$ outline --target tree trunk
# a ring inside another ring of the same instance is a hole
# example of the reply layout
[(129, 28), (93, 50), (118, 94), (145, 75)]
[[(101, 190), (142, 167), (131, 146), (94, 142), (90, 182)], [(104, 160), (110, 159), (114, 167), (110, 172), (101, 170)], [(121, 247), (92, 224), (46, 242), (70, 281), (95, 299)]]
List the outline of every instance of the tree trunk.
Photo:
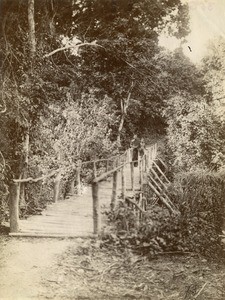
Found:
[[(21, 171), (22, 176), (20, 177), (23, 179), (27, 178), (28, 174), (28, 169), (29, 151), (29, 131), (27, 131), (25, 138), (25, 140), (23, 146), (23, 167)], [(21, 206), (25, 206), (26, 202), (25, 191), (25, 183), (23, 183), (22, 185), (21, 183), (20, 196), (20, 204)]]
[(127, 112), (127, 108), (128, 110), (131, 94), (131, 92), (133, 87), (133, 83), (132, 81), (131, 87), (126, 100), (125, 101), (121, 100), (121, 117), (120, 124), (118, 130), (117, 143), (119, 147), (121, 144), (121, 135), (125, 119)]
[(29, 39), (30, 53), (30, 57), (33, 58), (35, 56), (36, 48), (35, 29), (34, 12), (34, 0), (28, 0), (28, 15), (29, 33)]

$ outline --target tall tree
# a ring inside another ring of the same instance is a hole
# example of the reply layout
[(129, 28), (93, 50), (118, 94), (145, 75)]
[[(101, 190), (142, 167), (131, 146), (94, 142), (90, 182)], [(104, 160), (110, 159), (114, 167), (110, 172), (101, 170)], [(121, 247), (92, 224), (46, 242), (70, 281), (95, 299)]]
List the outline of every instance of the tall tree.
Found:
[(34, 58), (36, 50), (36, 45), (35, 28), (34, 10), (34, 0), (28, 0), (28, 15), (29, 33), (29, 37), (30, 53), (31, 59)]
[[(158, 78), (161, 71), (157, 66), (156, 56), (160, 50), (158, 46), (158, 35), (166, 28), (172, 34), (180, 38), (184, 37), (188, 32), (188, 10), (186, 5), (182, 5), (179, 0), (173, 1), (150, 1), (146, 0), (138, 1), (127, 1), (93, 0), (91, 1), (73, 1), (73, 8), (64, 9), (62, 14), (56, 16), (58, 31), (65, 35), (69, 35), (76, 36), (82, 43), (95, 41), (102, 47), (92, 48), (80, 48), (81, 59), (75, 58), (74, 60), (71, 55), (73, 51), (64, 53), (76, 66), (79, 60), (81, 77), (76, 82), (78, 89), (85, 90), (89, 87), (98, 89), (113, 98), (117, 107), (117, 114), (120, 115), (120, 119), (124, 121), (123, 109), (121, 112), (121, 103), (126, 103), (127, 95), (133, 81), (134, 87), (130, 96), (129, 107), (127, 110), (127, 116), (130, 112), (129, 122), (125, 122), (124, 130), (130, 131), (143, 129), (141, 120), (149, 121), (146, 125), (154, 125), (155, 122), (160, 123), (160, 116), (156, 101), (162, 93), (162, 86), (159, 82)], [(149, 109), (147, 115), (144, 106), (148, 103)], [(132, 115), (132, 109), (135, 109), (136, 115)], [(57, 54), (57, 58), (62, 58), (62, 54)], [(120, 124), (119, 122), (116, 129), (120, 129)], [(121, 130), (117, 131), (121, 134)], [(135, 126), (128, 126), (132, 124)]]

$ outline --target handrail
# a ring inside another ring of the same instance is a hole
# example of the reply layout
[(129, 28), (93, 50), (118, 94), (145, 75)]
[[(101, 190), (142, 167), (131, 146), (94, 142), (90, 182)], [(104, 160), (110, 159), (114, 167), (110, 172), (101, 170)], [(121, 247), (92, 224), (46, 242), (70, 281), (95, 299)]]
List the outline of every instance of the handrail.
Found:
[[(59, 169), (53, 171), (46, 175), (45, 175), (35, 178), (30, 177), (21, 179), (13, 179), (13, 182), (18, 183), (29, 183), (33, 182), (35, 183), (44, 179), (47, 178), (54, 176), (54, 175), (63, 170), (63, 168), (59, 168)], [(108, 161), (113, 159), (114, 158), (122, 156), (125, 152), (121, 155), (118, 155), (112, 156), (108, 158), (95, 160), (89, 161), (85, 161), (81, 163), (80, 167), (85, 164), (94, 163), (104, 161)]]
[[(131, 167), (131, 181), (133, 180), (134, 170), (134, 162), (141, 162), (140, 169), (140, 175), (143, 170), (143, 166), (141, 166), (145, 159), (147, 159), (146, 162), (154, 160), (156, 155), (156, 143), (146, 149), (146, 152), (142, 158), (134, 161), (131, 156), (131, 148), (128, 149), (121, 154), (116, 155), (106, 158), (92, 160), (83, 162), (79, 159), (76, 164), (71, 167), (77, 172), (78, 191), (80, 186), (80, 182), (81, 170), (82, 166), (93, 163), (94, 175), (95, 177), (92, 181), (93, 212), (94, 228), (94, 233), (98, 233), (100, 221), (99, 222), (100, 214), (99, 208), (98, 189), (98, 183), (103, 180), (107, 177), (113, 174), (113, 190), (111, 202), (115, 204), (117, 184), (116, 185), (118, 171), (121, 170), (122, 190), (122, 197), (125, 198), (125, 193), (126, 189), (125, 186), (124, 171), (124, 167), (129, 163)], [(20, 188), (20, 184), (35, 183), (47, 178), (54, 176), (54, 194), (53, 196), (54, 202), (57, 202), (59, 194), (59, 188), (62, 174), (69, 168), (66, 167), (60, 167), (59, 169), (53, 170), (48, 174), (35, 178), (30, 177), (21, 179), (13, 179), (12, 182), (10, 192), (10, 232), (17, 232), (19, 228), (19, 208)], [(105, 161), (108, 162), (113, 160), (112, 169), (108, 171), (108, 163), (106, 169), (107, 171), (100, 175), (96, 176), (96, 163)], [(142, 185), (142, 180), (140, 177), (140, 182)], [(133, 184), (132, 187), (133, 190)]]
[(103, 180), (107, 177), (114, 173), (115, 172), (121, 169), (125, 164), (123, 164), (119, 166), (107, 172), (106, 172), (99, 176), (94, 179), (93, 182), (95, 183), (99, 182)]
[(113, 159), (114, 158), (122, 156), (120, 155), (114, 155), (116, 156), (112, 156), (108, 158), (99, 159), (95, 160), (85, 161), (81, 163), (81, 165), (86, 164), (99, 162), (104, 161), (108, 161)]
[(55, 170), (48, 174), (37, 178), (32, 178), (32, 177), (21, 179), (13, 179), (13, 182), (16, 183), (26, 183), (30, 182), (29, 183), (33, 182), (35, 183), (42, 180), (46, 178), (52, 177), (53, 176), (62, 170), (62, 168)]
[[(103, 181), (107, 176), (113, 175), (112, 184), (111, 206), (111, 210), (115, 208), (117, 189), (117, 179), (118, 171), (122, 170), (121, 171), (121, 193), (122, 199), (126, 200), (126, 183), (124, 171), (124, 167), (129, 164), (130, 165), (131, 185), (131, 190), (135, 191), (134, 190), (134, 163), (139, 161), (140, 165), (140, 196), (142, 199), (143, 178), (143, 174), (144, 170), (143, 165), (144, 163), (145, 167), (148, 160), (150, 166), (152, 158), (154, 161), (156, 154), (156, 146), (154, 145), (147, 149), (143, 156), (138, 158), (138, 160), (133, 160), (130, 154), (130, 149), (126, 150), (124, 154), (121, 155), (122, 158), (125, 154), (124, 160), (120, 165), (115, 167), (111, 170), (104, 173), (96, 177), (92, 181), (92, 188), (93, 210), (93, 224), (94, 234), (98, 234), (100, 232), (101, 224), (100, 202), (99, 191), (99, 182)], [(142, 210), (141, 208), (141, 213), (143, 213)], [(133, 203), (133, 205), (137, 205)]]

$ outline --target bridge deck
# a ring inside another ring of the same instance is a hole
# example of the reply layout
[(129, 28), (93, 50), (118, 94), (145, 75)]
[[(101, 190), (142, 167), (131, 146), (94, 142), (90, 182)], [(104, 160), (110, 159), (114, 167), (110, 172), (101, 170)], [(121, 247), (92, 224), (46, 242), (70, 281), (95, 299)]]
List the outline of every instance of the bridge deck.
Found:
[[(20, 228), (18, 233), (11, 233), (12, 236), (26, 236), (49, 237), (87, 237), (93, 236), (93, 206), (91, 186), (87, 186), (80, 196), (76, 195), (64, 200), (51, 204), (43, 211), (41, 215), (30, 216), (27, 220), (20, 220), (19, 225)], [(108, 209), (110, 208), (110, 204), (112, 191), (112, 178), (108, 178), (108, 180), (100, 183), (99, 188), (99, 193), (101, 210)], [(127, 196), (132, 195), (131, 186), (130, 169), (129, 164), (124, 170), (126, 181)], [(134, 189), (139, 190), (139, 167), (134, 167)], [(118, 195), (121, 195), (121, 177), (119, 172), (118, 181)]]

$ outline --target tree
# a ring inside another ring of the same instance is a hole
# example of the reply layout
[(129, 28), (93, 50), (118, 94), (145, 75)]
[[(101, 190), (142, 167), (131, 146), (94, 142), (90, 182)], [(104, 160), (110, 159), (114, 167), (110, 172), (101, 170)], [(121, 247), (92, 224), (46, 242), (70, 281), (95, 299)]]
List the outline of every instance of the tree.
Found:
[(177, 77), (168, 77), (177, 80), (173, 82), (173, 88), (179, 86), (181, 92), (176, 91), (170, 95), (171, 97), (164, 107), (164, 114), (168, 125), (167, 129), (168, 141), (168, 145), (172, 154), (174, 166), (176, 170), (185, 171), (204, 169), (217, 170), (224, 165), (225, 153), (223, 145), (225, 136), (224, 135), (224, 119), (221, 114), (222, 110), (219, 102), (219, 98), (223, 99), (223, 84), (224, 80), (223, 73), (223, 54), (222, 47), (217, 48), (211, 46), (211, 52), (203, 61), (203, 65), (198, 69), (192, 65), (187, 60), (182, 62), (182, 69), (178, 60), (176, 60), (176, 64), (170, 59), (171, 66), (170, 69), (172, 72), (176, 70)]
[[(28, 171), (34, 175), (50, 170), (55, 166), (53, 162), (57, 155), (54, 146), (54, 125), (61, 127), (61, 138), (68, 137), (64, 130), (68, 129), (67, 133), (71, 132), (66, 120), (51, 107), (55, 107), (61, 112), (68, 112), (72, 109), (81, 109), (81, 102), (85, 99), (92, 109), (97, 108), (105, 108), (102, 112), (105, 117), (103, 122), (104, 128), (100, 134), (100, 139), (92, 139), (95, 135), (87, 122), (79, 123), (80, 114), (78, 119), (73, 119), (69, 113), (71, 122), (82, 128), (83, 132), (89, 131), (93, 134), (88, 137), (83, 150), (77, 152), (84, 158), (88, 158), (88, 148), (99, 149), (98, 145), (103, 141), (105, 151), (109, 140), (112, 152), (115, 146), (112, 142), (119, 136), (123, 141), (133, 131), (142, 130), (157, 119), (161, 121), (160, 108), (163, 92), (163, 85), (158, 85), (161, 70), (155, 66), (157, 61), (157, 55), (160, 51), (157, 42), (159, 32), (167, 27), (174, 34), (180, 37), (187, 33), (186, 26), (188, 21), (187, 12), (187, 6), (181, 4), (180, 0), (161, 1), (137, 0), (128, 1), (94, 0), (76, 1), (66, 0), (57, 0), (51, 1), (31, 0), (27, 1), (2, 0), (0, 4), (1, 32), (1, 51), (2, 71), (3, 75), (1, 79), (2, 97), (0, 108), (2, 115), (0, 122), (3, 147), (2, 154), (8, 168), (8, 173), (4, 170), (8, 182), (14, 177), (20, 177), (24, 162), (27, 162), (29, 144), (29, 162)], [(74, 139), (67, 139), (67, 147), (72, 149), (79, 136), (75, 134)], [(80, 41), (80, 46), (66, 48), (65, 39), (69, 43), (73, 41)], [(96, 116), (93, 120), (94, 124), (99, 122), (98, 110), (95, 109)], [(83, 114), (90, 111), (87, 107), (83, 107)], [(66, 157), (64, 162), (68, 165), (70, 157)], [(145, 124), (140, 125), (140, 120), (145, 120)], [(49, 145), (47, 152), (44, 143)], [(52, 117), (52, 123), (47, 122)], [(47, 141), (47, 135), (52, 137)], [(112, 132), (107, 136), (106, 131)], [(89, 99), (95, 99), (93, 103)], [(21, 157), (25, 158), (21, 163)]]
[[(73, 10), (69, 4), (68, 8), (64, 7), (63, 12), (56, 17), (57, 23), (57, 28), (64, 36), (68, 36), (68, 32), (72, 36), (71, 41), (75, 38), (86, 44), (95, 41), (101, 47), (83, 47), (79, 50), (80, 58), (71, 56), (72, 52), (68, 51), (63, 53), (72, 64), (80, 66), (79, 70), (80, 76), (76, 83), (78, 89), (85, 92), (87, 87), (96, 88), (114, 99), (117, 107), (117, 113), (122, 120), (124, 115), (121, 109), (121, 103), (125, 103), (131, 86), (133, 81), (134, 87), (131, 94), (126, 116), (122, 137), (127, 130), (128, 132), (135, 130), (142, 131), (144, 126), (140, 126), (142, 120), (149, 120), (145, 126), (146, 127), (155, 123), (155, 119), (160, 119), (160, 115), (159, 111), (155, 106), (160, 106), (160, 103), (156, 104), (157, 100), (151, 101), (160, 95), (162, 86), (157, 87), (158, 83), (159, 70), (155, 67), (156, 61), (155, 56), (160, 50), (157, 44), (158, 34), (166, 27), (170, 29), (170, 33), (180, 37), (185, 36), (188, 31), (187, 25), (188, 21), (187, 10), (187, 6), (181, 4), (180, 1), (164, 1), (160, 4), (156, 1), (114, 1), (104, 0), (94, 1), (73, 1)], [(62, 59), (62, 53), (57, 52), (55, 58)], [(121, 133), (119, 129), (121, 123), (118, 123), (116, 130), (119, 136)], [(134, 107), (136, 111), (136, 117), (132, 116), (132, 110)], [(148, 103), (149, 109), (146, 114), (144, 107)], [(129, 124), (135, 125), (130, 127)]]
[(223, 106), (225, 102), (225, 90), (224, 86), (225, 82), (225, 67), (224, 58), (225, 44), (224, 40), (221, 36), (220, 38), (214, 40), (209, 43), (208, 50), (208, 54), (203, 58), (202, 65), (202, 70), (205, 74), (205, 78), (207, 91), (210, 96), (211, 102), (215, 109), (215, 112), (222, 117), (224, 111)]
[(220, 121), (220, 119), (215, 115), (211, 106), (203, 97), (190, 95), (186, 95), (186, 97), (182, 96), (178, 96), (171, 98), (165, 110), (165, 114), (167, 118), (168, 125), (167, 130), (167, 142), (173, 157), (173, 165), (176, 172), (180, 171), (184, 172), (202, 169), (212, 169), (216, 170), (221, 167), (224, 163), (225, 154), (224, 150), (223, 143), (225, 137), (224, 133), (225, 123)]

